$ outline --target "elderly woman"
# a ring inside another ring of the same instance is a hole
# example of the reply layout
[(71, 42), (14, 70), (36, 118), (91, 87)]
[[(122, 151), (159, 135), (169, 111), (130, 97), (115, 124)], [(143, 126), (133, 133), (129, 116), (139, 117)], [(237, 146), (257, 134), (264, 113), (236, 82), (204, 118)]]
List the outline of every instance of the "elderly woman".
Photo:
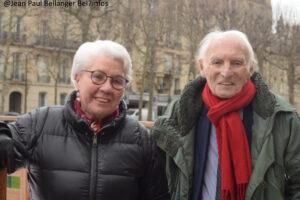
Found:
[(153, 129), (153, 134), (159, 146), (166, 154), (166, 165), (168, 180), (172, 200), (212, 200), (216, 199), (231, 200), (257, 199), (261, 200), (300, 199), (300, 122), (294, 108), (282, 99), (270, 92), (258, 72), (253, 72), (256, 62), (253, 50), (245, 34), (234, 30), (230, 31), (209, 33), (201, 42), (198, 56), (199, 68), (201, 76), (187, 85), (180, 98), (171, 104), (164, 116), (157, 120)]
[(168, 200), (169, 196), (165, 174), (164, 158), (145, 128), (136, 121), (126, 115), (126, 105), (122, 99), (124, 95), (126, 85), (130, 81), (132, 66), (130, 57), (126, 49), (119, 44), (111, 41), (86, 42), (79, 48), (74, 57), (71, 77), (76, 90), (72, 93), (64, 106), (54, 106), (39, 108), (32, 112), (18, 118), (16, 122), (7, 125), (0, 123), (0, 162), (3, 167), (7, 167), (10, 173), (21, 167), (27, 167), (30, 187), (30, 199), (41, 200), (121, 200)]

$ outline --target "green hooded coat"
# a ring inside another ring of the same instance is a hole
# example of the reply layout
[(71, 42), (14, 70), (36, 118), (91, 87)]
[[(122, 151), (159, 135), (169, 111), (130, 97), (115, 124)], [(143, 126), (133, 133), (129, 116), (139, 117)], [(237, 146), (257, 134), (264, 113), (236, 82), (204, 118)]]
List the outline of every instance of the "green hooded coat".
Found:
[[(262, 80), (261, 75), (255, 72), (251, 78), (256, 87), (256, 95), (252, 101), (253, 113), (252, 141), (251, 146), (252, 168), (252, 175), (246, 193), (246, 199), (271, 200), (296, 199), (300, 199), (300, 120), (294, 108), (281, 98), (270, 92)], [(190, 200), (191, 196), (193, 179), (194, 155), (194, 142), (195, 128), (199, 114), (203, 105), (201, 94), (206, 82), (203, 78), (199, 77), (187, 85), (179, 99), (171, 103), (164, 116), (157, 120), (151, 132), (156, 140), (158, 145), (166, 154), (166, 167), (169, 189), (173, 200)]]

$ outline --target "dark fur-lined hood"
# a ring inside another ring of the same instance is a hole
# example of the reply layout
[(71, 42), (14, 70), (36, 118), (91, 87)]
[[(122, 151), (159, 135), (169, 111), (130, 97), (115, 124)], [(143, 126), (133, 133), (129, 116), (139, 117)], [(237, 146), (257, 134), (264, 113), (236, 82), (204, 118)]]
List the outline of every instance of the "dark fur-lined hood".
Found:
[[(195, 127), (198, 117), (203, 105), (201, 94), (204, 87), (206, 83), (206, 79), (202, 77), (198, 77), (187, 85), (183, 91), (180, 97), (169, 106), (164, 116), (161, 117), (156, 121), (151, 133), (152, 133), (157, 142), (159, 146), (167, 150), (169, 154), (174, 155), (181, 144), (182, 140), (180, 138), (184, 137)], [(275, 112), (283, 110), (286, 111), (293, 111), (294, 109), (287, 103), (281, 100), (272, 93), (270, 91), (265, 83), (263, 82), (262, 77), (259, 73), (255, 73), (251, 76), (251, 80), (254, 84), (256, 88), (256, 94), (252, 102), (252, 106), (255, 113), (262, 118), (265, 119), (273, 116)]]

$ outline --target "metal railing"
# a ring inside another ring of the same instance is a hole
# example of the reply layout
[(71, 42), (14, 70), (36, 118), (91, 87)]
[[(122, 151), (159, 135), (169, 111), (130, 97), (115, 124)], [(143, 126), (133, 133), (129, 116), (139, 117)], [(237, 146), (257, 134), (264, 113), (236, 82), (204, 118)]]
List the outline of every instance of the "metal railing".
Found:
[[(7, 188), (7, 173), (5, 169), (1, 170), (0, 171), (0, 200), (6, 200)], [(11, 122), (16, 120), (16, 116), (1, 116), (0, 114), (0, 121)], [(145, 127), (149, 129), (153, 126), (154, 122), (150, 121), (140, 121)]]

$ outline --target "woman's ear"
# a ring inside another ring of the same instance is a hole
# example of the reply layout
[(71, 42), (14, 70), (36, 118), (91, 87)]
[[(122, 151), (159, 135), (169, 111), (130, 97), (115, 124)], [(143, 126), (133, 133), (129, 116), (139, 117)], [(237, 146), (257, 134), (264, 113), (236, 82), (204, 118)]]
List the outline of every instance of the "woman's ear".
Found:
[(78, 85), (80, 78), (80, 74), (77, 73), (75, 76), (74, 80), (76, 81), (74, 83), (76, 90), (79, 90), (79, 83)]

